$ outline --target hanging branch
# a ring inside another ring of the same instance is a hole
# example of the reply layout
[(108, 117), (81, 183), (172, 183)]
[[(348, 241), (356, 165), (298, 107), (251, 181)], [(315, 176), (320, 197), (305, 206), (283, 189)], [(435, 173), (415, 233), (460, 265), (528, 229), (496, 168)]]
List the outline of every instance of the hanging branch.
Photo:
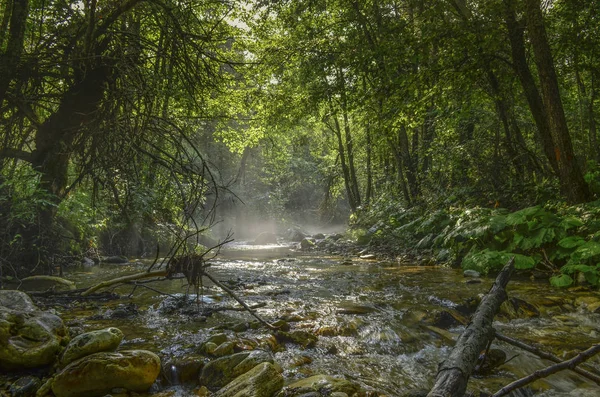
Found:
[[(511, 338), (502, 334), (495, 332), (495, 336), (497, 339), (530, 352), (539, 357), (545, 359), (552, 361), (556, 363), (562, 363), (563, 361), (558, 357), (548, 352), (543, 351), (533, 346), (527, 344), (521, 341)], [(572, 371), (600, 385), (600, 377), (597, 373), (593, 373), (591, 368), (590, 371), (580, 368), (576, 367), (571, 369)]]
[(553, 365), (537, 371), (510, 384), (504, 387), (490, 397), (500, 397), (506, 395), (512, 391), (522, 387), (539, 379), (545, 378), (553, 374), (566, 369), (574, 369), (576, 366), (592, 357), (600, 352), (600, 344), (597, 344), (588, 349), (569, 360)]

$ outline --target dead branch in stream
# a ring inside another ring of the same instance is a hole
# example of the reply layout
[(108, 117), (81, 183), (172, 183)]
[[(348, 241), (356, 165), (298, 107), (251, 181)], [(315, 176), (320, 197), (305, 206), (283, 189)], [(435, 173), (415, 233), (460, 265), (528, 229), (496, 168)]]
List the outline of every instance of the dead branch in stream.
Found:
[(574, 369), (576, 366), (592, 357), (600, 352), (600, 344), (597, 344), (588, 349), (569, 360), (559, 363), (537, 371), (510, 384), (504, 387), (490, 397), (500, 397), (506, 395), (512, 391), (522, 387), (539, 379), (541, 379), (563, 370), (570, 369)]
[(465, 393), (468, 380), (474, 369), (481, 352), (485, 350), (494, 335), (492, 324), (494, 317), (501, 305), (507, 298), (506, 287), (514, 270), (514, 258), (512, 258), (498, 275), (492, 287), (488, 293), (482, 300), (468, 325), (458, 339), (449, 357), (440, 364), (434, 385), (427, 397), (462, 397)]
[(126, 283), (132, 281), (150, 278), (166, 277), (169, 272), (165, 269), (151, 272), (147, 272), (132, 274), (133, 275), (124, 276), (102, 282), (88, 289), (80, 295), (84, 297), (89, 295), (100, 289), (112, 286), (114, 285)]
[[(159, 290), (143, 285), (142, 283), (153, 281), (158, 281), (174, 278), (176, 274), (183, 274), (187, 281), (189, 287), (193, 287), (199, 303), (202, 287), (203, 289), (203, 278), (206, 277), (215, 285), (224, 291), (242, 306), (240, 309), (227, 308), (218, 310), (211, 310), (211, 312), (229, 310), (235, 310), (246, 311), (254, 317), (261, 323), (270, 329), (279, 329), (260, 317), (254, 309), (264, 306), (260, 305), (249, 306), (229, 288), (222, 283), (206, 271), (210, 265), (207, 261), (216, 257), (224, 245), (232, 241), (230, 234), (224, 240), (200, 254), (196, 253), (188, 253), (181, 255), (170, 257), (165, 268), (160, 270), (150, 271), (157, 262), (157, 258), (145, 272), (121, 277), (99, 283), (83, 292), (80, 296), (86, 296), (100, 289), (120, 284), (129, 284), (134, 286), (133, 292), (138, 287), (145, 287), (162, 294)], [(176, 246), (181, 247), (186, 245), (179, 242)], [(209, 259), (205, 258), (210, 254)]]
[[(560, 358), (548, 352), (539, 349), (535, 347), (513, 338), (504, 335), (497, 332), (495, 332), (495, 337), (499, 340), (507, 343), (513, 346), (518, 347), (531, 353), (543, 359), (549, 360), (559, 364), (563, 362)], [(595, 369), (589, 368), (589, 371), (585, 369), (577, 367), (569, 368), (569, 369), (578, 374), (600, 385), (600, 376)]]

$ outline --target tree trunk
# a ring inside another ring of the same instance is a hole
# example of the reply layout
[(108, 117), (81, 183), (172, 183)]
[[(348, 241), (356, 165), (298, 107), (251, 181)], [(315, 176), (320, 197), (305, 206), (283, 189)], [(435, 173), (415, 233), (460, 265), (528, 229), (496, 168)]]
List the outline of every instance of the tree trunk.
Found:
[(345, 83), (345, 77), (340, 67), (338, 69), (338, 78), (341, 90), (341, 105), (344, 124), (344, 133), (348, 165), (350, 176), (351, 187), (353, 194), (356, 207), (360, 206), (361, 204), (360, 192), (357, 179), (354, 157), (353, 139), (352, 138), (348, 112), (347, 97)]
[[(10, 15), (10, 23), (9, 34), (6, 52), (0, 54), (0, 107), (2, 107), (9, 85), (17, 71), (22, 52), (25, 35), (26, 24), (29, 11), (29, 0), (14, 0), (12, 3), (12, 11)], [(4, 20), (9, 13), (10, 6), (5, 11)], [(10, 0), (7, 5), (10, 5)]]
[(346, 155), (342, 135), (340, 123), (334, 110), (333, 104), (331, 98), (329, 98), (329, 103), (330, 109), (332, 113), (332, 117), (334, 122), (334, 127), (330, 127), (336, 137), (338, 149), (344, 182), (349, 204), (353, 213), (357, 210), (358, 206), (355, 200), (353, 190), (351, 186), (351, 181), (350, 172), (346, 160)]
[(527, 62), (525, 47), (523, 27), (517, 22), (514, 4), (514, 0), (504, 0), (505, 8), (505, 22), (507, 26), (508, 34), (511, 47), (513, 66), (522, 86), (532, 115), (538, 131), (540, 141), (544, 152), (554, 172), (558, 174), (558, 167), (554, 151), (554, 147), (546, 113), (540, 94), (538, 90), (533, 76)]
[(539, 0), (525, 0), (527, 25), (530, 40), (532, 45), (539, 76), (544, 107), (546, 112), (554, 149), (555, 156), (558, 167), (558, 174), (562, 192), (566, 197), (569, 203), (574, 204), (589, 201), (591, 197), (588, 187), (584, 180), (573, 151), (571, 140), (560, 95), (558, 83), (551, 52), (548, 42)]

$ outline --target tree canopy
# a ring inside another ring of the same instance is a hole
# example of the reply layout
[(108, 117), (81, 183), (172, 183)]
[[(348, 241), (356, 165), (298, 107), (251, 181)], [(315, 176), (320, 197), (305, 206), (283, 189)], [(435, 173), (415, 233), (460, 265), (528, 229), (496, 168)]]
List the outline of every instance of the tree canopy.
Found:
[(149, 254), (158, 235), (179, 226), (201, 228), (201, 223), (235, 212), (230, 201), (241, 199), (256, 217), (294, 218), (294, 214), (324, 221), (339, 220), (389, 201), (403, 207), (455, 203), (516, 209), (558, 198), (572, 204), (590, 201), (598, 194), (600, 150), (597, 139), (599, 6), (595, 1), (496, 0), (483, 3), (461, 0), (373, 0), (215, 1), (169, 0), (85, 1), (0, 0), (0, 199), (3, 228), (0, 256), (6, 269), (22, 263), (29, 271), (41, 262), (48, 270), (65, 251), (103, 247), (114, 252)]

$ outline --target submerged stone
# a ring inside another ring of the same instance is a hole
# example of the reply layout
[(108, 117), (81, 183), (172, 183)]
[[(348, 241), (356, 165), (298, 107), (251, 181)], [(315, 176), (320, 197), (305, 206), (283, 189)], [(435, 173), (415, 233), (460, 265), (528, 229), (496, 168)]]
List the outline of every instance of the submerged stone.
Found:
[(61, 365), (64, 366), (80, 358), (94, 353), (110, 351), (116, 350), (123, 338), (123, 333), (117, 328), (112, 327), (108, 328), (84, 333), (77, 336), (68, 344), (61, 358)]
[(56, 375), (52, 385), (52, 390), (56, 397), (92, 397), (103, 396), (116, 388), (121, 388), (135, 392), (142, 392), (150, 388), (160, 373), (160, 359), (156, 354), (143, 350), (130, 350), (117, 353), (95, 353), (73, 362)]
[(330, 395), (336, 392), (346, 393), (347, 395), (351, 396), (359, 391), (359, 387), (351, 382), (346, 380), (326, 375), (317, 375), (297, 381), (285, 387), (279, 395), (287, 397), (297, 397), (312, 392), (320, 393), (317, 395)]

